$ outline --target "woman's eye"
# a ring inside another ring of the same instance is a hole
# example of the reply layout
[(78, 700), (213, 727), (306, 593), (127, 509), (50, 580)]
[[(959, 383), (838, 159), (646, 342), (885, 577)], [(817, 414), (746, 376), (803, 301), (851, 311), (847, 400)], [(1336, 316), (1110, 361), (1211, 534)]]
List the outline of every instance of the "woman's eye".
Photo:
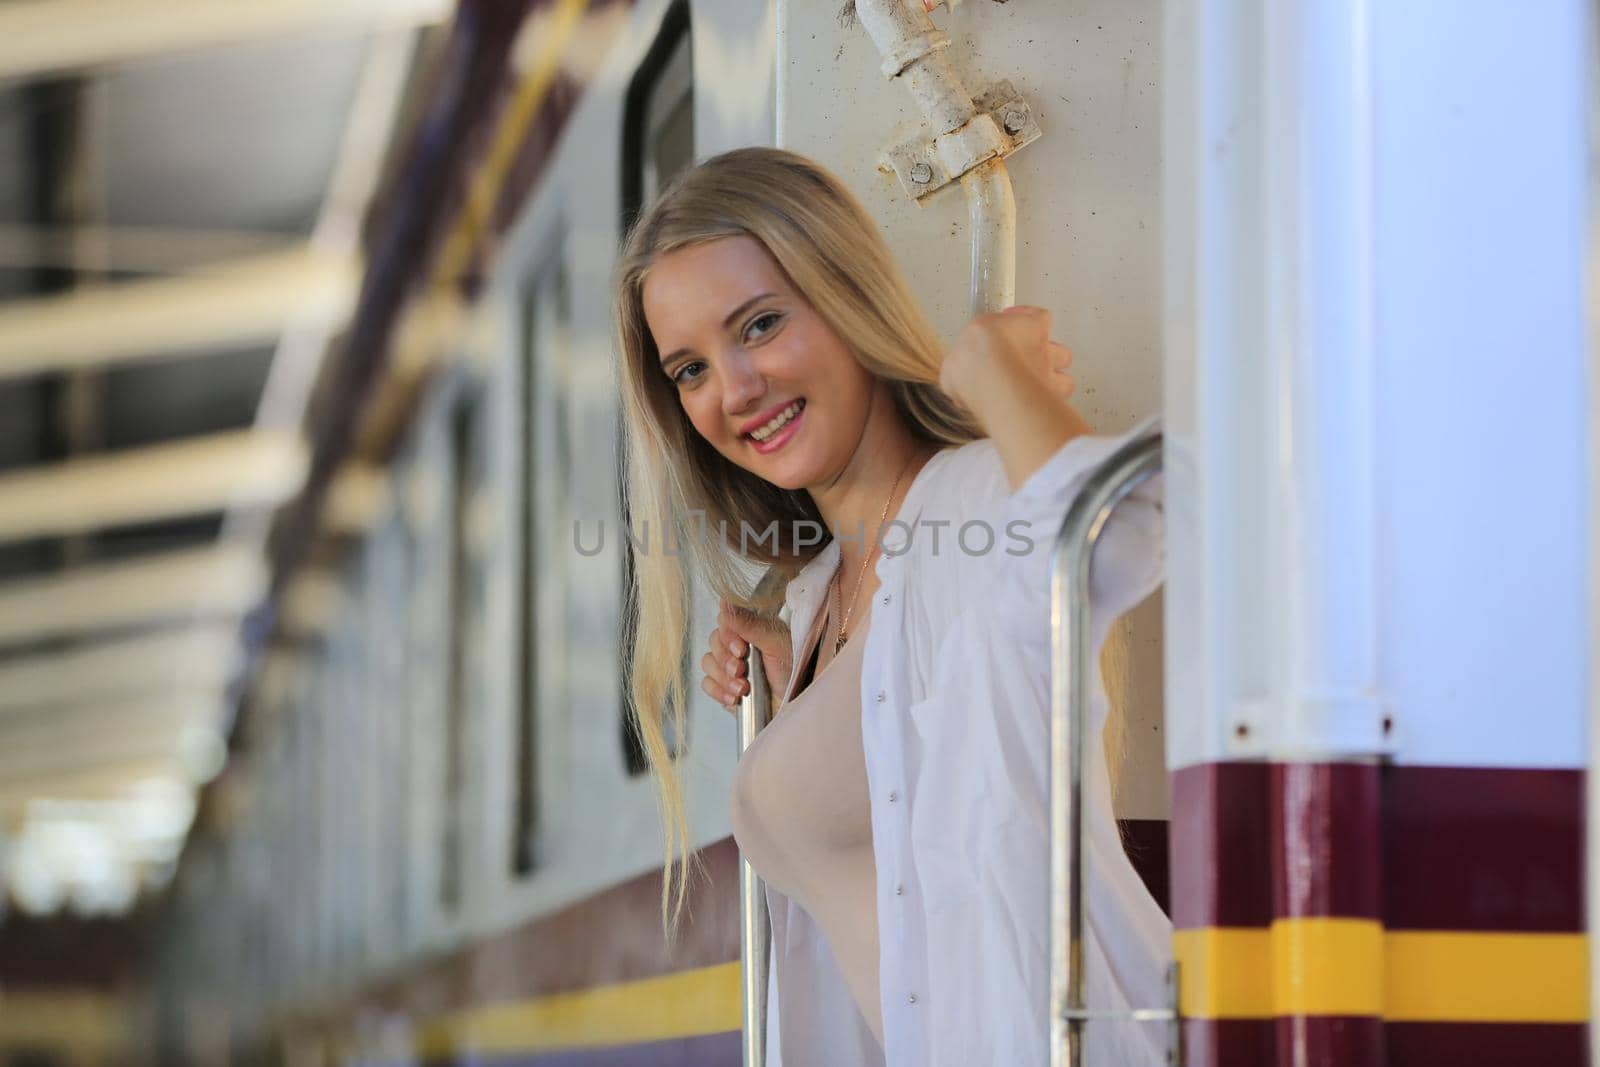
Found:
[(743, 340), (747, 343), (753, 340), (757, 340), (774, 330), (782, 317), (779, 312), (765, 312), (751, 320), (745, 329)]
[(672, 378), (673, 382), (681, 387), (693, 383), (700, 375), (699, 369), (705, 365), (700, 361), (691, 361), (686, 363), (673, 373)]

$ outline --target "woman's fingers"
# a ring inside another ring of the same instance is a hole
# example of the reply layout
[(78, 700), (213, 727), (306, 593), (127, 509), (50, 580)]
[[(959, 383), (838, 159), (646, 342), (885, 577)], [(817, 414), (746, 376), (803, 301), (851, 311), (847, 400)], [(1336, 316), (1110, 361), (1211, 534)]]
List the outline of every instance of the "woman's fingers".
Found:
[(730, 679), (723, 666), (723, 662), (712, 653), (708, 651), (703, 657), (701, 663), (702, 671), (708, 679), (724, 687), (729, 683)]
[(748, 685), (743, 679), (731, 676), (725, 668), (726, 661), (717, 657), (710, 651), (703, 658), (701, 664), (704, 675), (701, 685), (702, 690), (713, 699), (731, 709), (744, 694)]
[(708, 648), (699, 664), (705, 676), (701, 685), (703, 691), (731, 710), (748, 691), (746, 656), (751, 645), (728, 628), (720, 625), (707, 636)]
[(1070, 398), (1075, 389), (1076, 382), (1070, 372), (1072, 357), (1071, 350), (1057, 342), (1052, 341), (1047, 344), (1044, 354), (1044, 374), (1046, 384), (1053, 394), (1065, 399)]
[(791, 637), (786, 624), (724, 600), (718, 618), (719, 626), (713, 641), (717, 658), (725, 660), (726, 684), (733, 687), (736, 698), (749, 693), (748, 670), (748, 655), (752, 649), (760, 653), (764, 676), (772, 686), (780, 686), (787, 680), (792, 669)]
[(701, 688), (710, 697), (731, 712), (735, 710), (739, 698), (730, 695), (728, 691), (717, 685), (711, 679), (707, 678), (702, 681)]
[(766, 658), (780, 662), (788, 662), (790, 640), (787, 628), (780, 623), (724, 601), (718, 618), (719, 628), (726, 636), (730, 652), (737, 657), (744, 656), (750, 645), (754, 645)]
[(995, 370), (1003, 364), (1030, 370), (1037, 369), (1040, 355), (1049, 341), (1051, 315), (1046, 309), (1026, 305), (1017, 305), (998, 312), (977, 315), (964, 327), (947, 353), (940, 371), (939, 385), (947, 394), (964, 403), (971, 403), (970, 392), (992, 379)]

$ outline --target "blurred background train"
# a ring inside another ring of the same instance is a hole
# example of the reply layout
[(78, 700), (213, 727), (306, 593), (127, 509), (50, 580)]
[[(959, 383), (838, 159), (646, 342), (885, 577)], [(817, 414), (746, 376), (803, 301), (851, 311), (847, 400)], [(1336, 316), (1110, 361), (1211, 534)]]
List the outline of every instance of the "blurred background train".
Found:
[[(0, 998), (0, 1065), (731, 1064), (740, 1060), (738, 865), (726, 813), (736, 742), (727, 711), (700, 698), (682, 738), (693, 838), (706, 864), (679, 944), (662, 941), (656, 798), (623, 691), (627, 567), (609, 295), (618, 243), (642, 204), (692, 161), (741, 145), (783, 145), (814, 156), (845, 178), (877, 218), (939, 329), (950, 336), (969, 315), (969, 210), (913, 100), (839, 0), (216, 0), (16, 0), (0, 6)], [(1006, 134), (1017, 216), (1016, 299), (1048, 307), (1077, 356), (1078, 406), (1104, 432), (1166, 413), (1169, 587), (1130, 615), (1104, 668), (1116, 704), (1117, 800), (1130, 854), (1175, 922), (1184, 1063), (1580, 1063), (1590, 1057), (1584, 784), (1593, 678), (1589, 166), (1594, 27), (1588, 4), (1551, 0), (1506, 19), (1489, 5), (1140, 0), (966, 0), (934, 11), (952, 60)], [(698, 597), (692, 635), (710, 631), (716, 605)]]

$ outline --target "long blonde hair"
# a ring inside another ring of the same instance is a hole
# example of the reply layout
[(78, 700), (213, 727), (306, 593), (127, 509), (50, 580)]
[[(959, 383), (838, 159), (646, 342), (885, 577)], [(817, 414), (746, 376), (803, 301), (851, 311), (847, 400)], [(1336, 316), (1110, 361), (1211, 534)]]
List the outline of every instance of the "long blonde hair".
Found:
[[(765, 248), (800, 293), (871, 374), (887, 383), (896, 409), (914, 436), (933, 444), (963, 444), (983, 435), (970, 414), (937, 387), (943, 348), (872, 219), (840, 181), (803, 156), (777, 149), (745, 148), (712, 158), (679, 176), (634, 226), (626, 242), (616, 279), (614, 307), (626, 441), (624, 480), (630, 512), (682, 551), (640, 551), (632, 569), (634, 616), (625, 620), (624, 649), (631, 649), (631, 691), (638, 732), (658, 784), (665, 853), (661, 904), (664, 927), (673, 934), (682, 912), (693, 858), (677, 757), (666, 744), (668, 722), (676, 738), (685, 737), (686, 687), (682, 671), (689, 618), (691, 572), (717, 595), (769, 617), (775, 616), (784, 586), (825, 545), (798, 542), (791, 536), (801, 519), (824, 525), (808, 493), (776, 487), (724, 458), (693, 429), (672, 383), (661, 373), (657, 349), (642, 307), (645, 277), (658, 257), (683, 248), (728, 237), (751, 236)], [(707, 530), (769, 530), (776, 520), (778, 538), (723, 544), (701, 535)], [(766, 577), (753, 590), (738, 557), (766, 568)]]

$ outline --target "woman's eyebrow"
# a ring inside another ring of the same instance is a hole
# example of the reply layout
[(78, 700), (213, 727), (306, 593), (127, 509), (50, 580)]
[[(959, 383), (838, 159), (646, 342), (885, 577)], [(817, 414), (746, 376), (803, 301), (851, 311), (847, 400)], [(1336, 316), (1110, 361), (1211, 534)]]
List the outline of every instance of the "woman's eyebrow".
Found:
[[(776, 294), (769, 292), (763, 292), (752, 297), (733, 309), (724, 319), (722, 324), (723, 328), (727, 328), (751, 307), (763, 300), (774, 298)], [(691, 350), (686, 347), (676, 350), (662, 357), (660, 363), (664, 366), (681, 355), (689, 354)]]

